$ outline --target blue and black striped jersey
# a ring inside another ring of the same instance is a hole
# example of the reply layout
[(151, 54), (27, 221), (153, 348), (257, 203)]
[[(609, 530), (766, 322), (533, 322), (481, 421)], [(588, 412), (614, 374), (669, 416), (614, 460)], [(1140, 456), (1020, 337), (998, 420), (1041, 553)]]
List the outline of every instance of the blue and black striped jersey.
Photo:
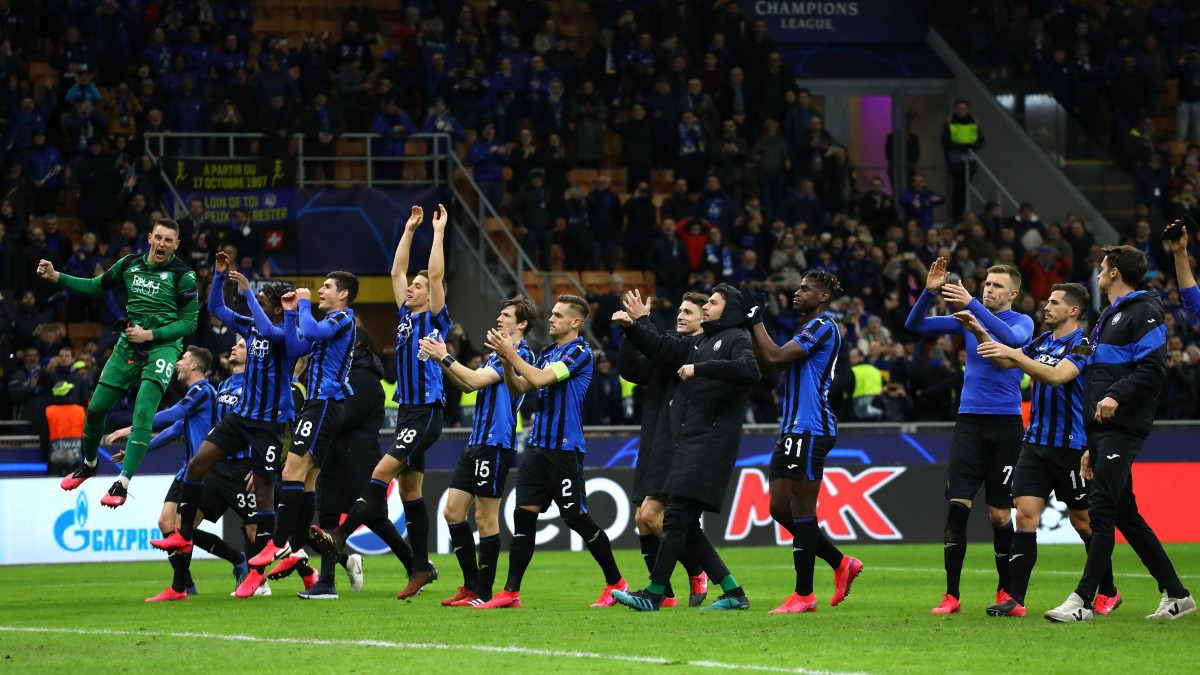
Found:
[(290, 383), (296, 360), (308, 352), (310, 346), (297, 333), (297, 311), (285, 311), (283, 325), (272, 324), (259, 305), (252, 290), (243, 293), (255, 319), (234, 313), (225, 306), (223, 292), (225, 275), (219, 273), (214, 276), (209, 302), (210, 312), (246, 340), (247, 356), (243, 394), (232, 411), (247, 419), (272, 423), (289, 422), (294, 419), (295, 413), (290, 394)]
[[(1065, 384), (1055, 387), (1033, 382), (1030, 422), (1024, 437), (1026, 443), (1083, 450), (1087, 443), (1083, 413), (1083, 375), (1081, 370), (1080, 375)], [(1038, 336), (1022, 348), (1026, 356), (1040, 363), (1056, 366), (1061, 360), (1070, 356), (1075, 346), (1085, 341), (1083, 331), (1078, 329), (1056, 340), (1052, 332), (1048, 331)]]
[[(501, 380), (478, 391), (471, 434), (468, 440), (468, 446), (483, 445), (512, 449), (516, 449), (516, 415), (523, 397), (513, 398), (503, 379), (503, 365), (494, 353), (489, 358), (485, 366), (494, 370), (501, 375)], [(535, 356), (523, 339), (517, 346), (517, 352), (526, 363), (532, 363)]]
[(447, 306), (435, 315), (430, 311), (414, 314), (406, 305), (399, 309), (396, 350), (397, 385), (392, 399), (400, 405), (444, 405), (443, 373), (440, 365), (432, 360), (421, 361), (418, 357), (420, 340), (425, 337), (446, 336), (454, 325)]
[[(216, 416), (218, 422), (234, 409), (242, 396), (245, 382), (244, 373), (239, 372), (231, 375), (219, 384), (216, 390)], [(250, 449), (248, 445), (229, 456), (233, 459), (250, 459)]]
[(824, 313), (807, 322), (792, 339), (806, 355), (803, 359), (792, 363), (784, 374), (784, 394), (780, 427), (781, 434), (800, 434), (808, 432), (816, 436), (837, 436), (837, 417), (828, 400), (828, 392), (832, 382), (842, 342), (841, 334), (836, 321), (830, 313)]
[(206, 380), (201, 380), (190, 387), (182, 399), (172, 406), (157, 413), (154, 418), (152, 428), (160, 432), (147, 447), (147, 451), (156, 450), (177, 439), (183, 438), (185, 454), (182, 466), (176, 475), (176, 480), (182, 480), (186, 471), (188, 463), (218, 421), (216, 400), (217, 396), (211, 384)]
[(592, 377), (593, 369), (593, 354), (590, 346), (581, 336), (563, 345), (551, 345), (542, 351), (535, 366), (544, 369), (560, 362), (565, 368), (565, 378), (552, 385), (538, 390), (536, 411), (533, 417), (528, 445), (554, 450), (575, 451), (585, 451), (582, 424), (582, 405)]
[(347, 381), (356, 338), (356, 325), (352, 308), (329, 313), (318, 323), (312, 316), (311, 305), (308, 300), (302, 298), (299, 302), (299, 336), (311, 342), (312, 346), (305, 385), (309, 398), (324, 400), (343, 400), (354, 393)]

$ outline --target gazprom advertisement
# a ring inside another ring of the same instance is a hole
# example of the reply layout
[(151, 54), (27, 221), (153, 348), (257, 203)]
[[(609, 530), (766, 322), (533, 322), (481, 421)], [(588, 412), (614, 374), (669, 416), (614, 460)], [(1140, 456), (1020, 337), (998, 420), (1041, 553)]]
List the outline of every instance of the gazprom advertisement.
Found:
[[(139, 476), (131, 485), (131, 498), (117, 510), (100, 506), (100, 499), (110, 483), (93, 479), (74, 491), (66, 492), (59, 488), (59, 478), (42, 478), (8, 479), (0, 481), (0, 511), (11, 516), (0, 520), (0, 564), (27, 564), (118, 561), (166, 560), (166, 554), (152, 547), (148, 541), (161, 536), (156, 524), (162, 509), (162, 500), (174, 476)], [(220, 534), (222, 524), (204, 522), (200, 528)], [(193, 555), (200, 559), (213, 557), (197, 548)]]

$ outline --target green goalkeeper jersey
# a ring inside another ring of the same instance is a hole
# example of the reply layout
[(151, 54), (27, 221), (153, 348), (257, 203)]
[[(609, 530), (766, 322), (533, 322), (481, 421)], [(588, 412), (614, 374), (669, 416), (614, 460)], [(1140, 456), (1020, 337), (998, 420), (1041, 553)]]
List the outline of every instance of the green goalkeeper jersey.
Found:
[(149, 254), (141, 255), (131, 254), (122, 258), (101, 276), (88, 279), (75, 277), (60, 273), (57, 284), (70, 291), (94, 297), (101, 296), (119, 284), (124, 284), (128, 297), (125, 309), (127, 317), (131, 324), (153, 331), (153, 345), (178, 341), (196, 331), (198, 317), (198, 296), (195, 271), (174, 255), (161, 265), (154, 265), (149, 262)]

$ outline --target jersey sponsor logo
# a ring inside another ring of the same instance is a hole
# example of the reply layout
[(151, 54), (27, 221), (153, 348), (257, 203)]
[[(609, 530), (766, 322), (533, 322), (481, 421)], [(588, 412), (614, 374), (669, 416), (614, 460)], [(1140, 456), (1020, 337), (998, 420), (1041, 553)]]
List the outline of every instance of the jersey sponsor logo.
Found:
[(159, 282), (140, 276), (135, 275), (129, 288), (130, 293), (154, 297), (159, 293), (162, 287)]
[(266, 359), (271, 351), (271, 344), (269, 340), (256, 335), (252, 340), (249, 349), (254, 355), (261, 359)]
[(232, 407), (236, 406), (240, 399), (240, 395), (236, 393), (223, 393), (218, 396), (218, 404)]
[[(856, 474), (842, 467), (825, 468), (823, 482), (825, 487), (817, 509), (817, 522), (832, 540), (850, 540), (858, 538), (860, 532), (868, 538), (881, 541), (902, 539), (902, 533), (871, 496), (907, 471), (905, 467), (884, 467), (868, 469)], [(781, 544), (792, 541), (792, 534), (774, 522), (770, 512), (770, 499), (767, 478), (760, 469), (745, 469), (740, 474), (725, 534), (726, 539), (735, 541), (746, 538), (754, 527), (775, 524), (777, 542)]]

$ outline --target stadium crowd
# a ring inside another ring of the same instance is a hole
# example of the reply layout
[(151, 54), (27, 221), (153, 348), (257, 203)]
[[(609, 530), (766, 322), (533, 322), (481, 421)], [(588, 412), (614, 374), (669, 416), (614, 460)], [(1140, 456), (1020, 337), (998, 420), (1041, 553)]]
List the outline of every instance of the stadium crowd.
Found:
[[(940, 255), (973, 295), (993, 263), (1017, 265), (1025, 283), (1015, 307), (1039, 324), (1052, 284), (1079, 280), (1091, 288), (1102, 256), (1087, 223), (1046, 203), (1005, 214), (997, 204), (962, 212), (961, 186), (928, 186), (920, 167), (959, 161), (966, 147), (988, 153), (965, 100), (949, 115), (937, 157), (908, 137), (905, 187), (859, 175), (842, 140), (826, 130), (819, 93), (796, 83), (761, 22), (747, 22), (737, 2), (588, 3), (599, 30), (593, 45), (581, 45), (563, 33), (544, 1), (497, 0), (480, 13), (464, 2), (410, 2), (382, 14), (355, 0), (345, 2), (335, 33), (306, 34), (300, 44), (256, 28), (254, 3), (169, 0), (25, 3), (0, 0), (0, 58), (4, 197), (0, 205), (0, 341), (7, 350), (4, 402), (18, 416), (40, 425), (58, 382), (72, 382), (69, 395), (84, 401), (115, 338), (109, 327), (123, 316), (120, 290), (99, 301), (68, 297), (34, 275), (35, 261), (45, 258), (72, 275), (96, 275), (125, 253), (143, 251), (151, 223), (166, 213), (167, 188), (143, 140), (151, 132), (259, 132), (264, 140), (244, 150), (279, 156), (293, 151), (288, 135), (300, 133), (332, 162), (343, 132), (370, 132), (379, 156), (403, 156), (406, 136), (419, 131), (449, 133), (487, 198), (506, 216), (536, 264), (550, 270), (559, 245), (565, 270), (609, 270), (612, 291), (591, 296), (598, 363), (584, 415), (589, 424), (636, 424), (640, 393), (620, 380), (614, 356), (622, 332), (608, 321), (625, 289), (621, 270), (647, 270), (655, 279), (654, 321), (669, 330), (681, 293), (731, 282), (766, 296), (768, 330), (779, 340), (797, 330), (789, 299), (807, 269), (835, 273), (846, 292), (831, 305), (845, 338), (832, 395), (845, 420), (949, 420), (957, 408), (964, 358), (960, 339), (920, 339), (903, 329), (932, 261)], [(1164, 296), (1171, 334), (1168, 381), (1160, 416), (1188, 420), (1200, 413), (1200, 322), (1183, 311), (1159, 234), (1166, 221), (1200, 216), (1200, 146), (1162, 150), (1152, 127), (1168, 101), (1167, 77), (1178, 78), (1178, 140), (1200, 141), (1188, 123), (1200, 115), (1200, 14), (1187, 3), (1117, 1), (1103, 18), (1086, 3), (964, 2), (972, 31), (994, 28), (987, 43), (996, 73), (1040, 80), (1094, 131), (1106, 120), (1134, 178), (1139, 201), (1133, 222), (1116, 223), (1122, 239), (1151, 255), (1153, 284)], [(183, 219), (182, 257), (198, 270), (200, 294), (206, 298), (214, 252), (224, 250), (250, 278), (269, 277), (261, 235), (243, 212), (230, 223), (212, 223), (195, 201)], [(777, 420), (781, 390), (766, 380), (752, 394), (747, 420)], [(234, 334), (203, 312), (194, 342), (218, 354), (229, 351)], [(79, 348), (67, 335), (67, 319), (103, 327)], [(470, 364), (482, 345), (456, 328), (453, 351)], [(571, 184), (572, 168), (597, 169), (595, 182)], [(177, 138), (168, 152), (195, 153), (202, 144)], [(674, 173), (669, 195), (655, 194), (667, 169)], [(33, 76), (32, 64), (49, 62), (53, 77)], [(619, 137), (619, 152), (604, 143), (611, 133)], [(66, 233), (59, 217), (79, 224)], [(624, 183), (607, 174), (620, 167)]]

